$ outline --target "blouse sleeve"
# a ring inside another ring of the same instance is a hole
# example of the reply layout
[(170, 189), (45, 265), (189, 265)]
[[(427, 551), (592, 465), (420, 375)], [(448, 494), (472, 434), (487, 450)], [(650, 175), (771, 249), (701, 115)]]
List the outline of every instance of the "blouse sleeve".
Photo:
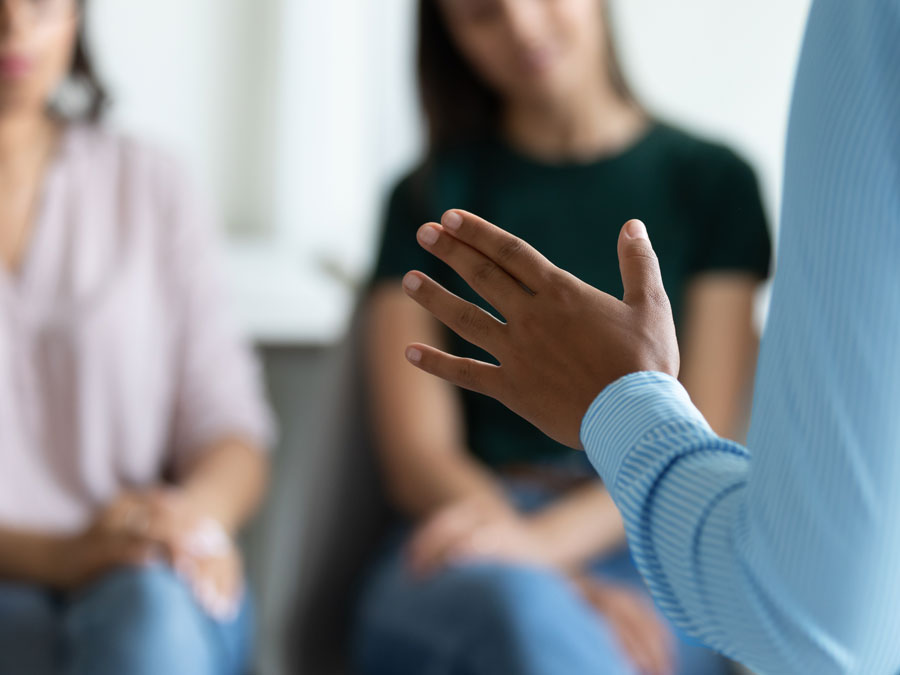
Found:
[(757, 179), (752, 168), (743, 160), (729, 150), (714, 145), (703, 159), (697, 173), (706, 176), (702, 202), (705, 215), (698, 224), (696, 253), (692, 263), (692, 271), (695, 275), (710, 272), (744, 272), (764, 280), (769, 276), (772, 250), (771, 240)]
[(438, 218), (441, 214), (428, 214), (426, 206), (424, 172), (418, 171), (401, 181), (394, 189), (389, 200), (380, 246), (372, 279), (372, 285), (398, 280), (411, 270), (417, 270), (434, 277), (436, 265), (436, 259), (425, 251), (417, 242), (416, 234), (420, 226), (430, 219)]
[(263, 391), (260, 365), (254, 352), (239, 332), (231, 314), (220, 263), (219, 243), (211, 210), (183, 178), (168, 181), (170, 196), (167, 228), (171, 239), (169, 268), (175, 315), (175, 366), (177, 370), (171, 438), (174, 471), (178, 472), (212, 444), (227, 438), (239, 439), (261, 449), (269, 448), (274, 439), (274, 424)]

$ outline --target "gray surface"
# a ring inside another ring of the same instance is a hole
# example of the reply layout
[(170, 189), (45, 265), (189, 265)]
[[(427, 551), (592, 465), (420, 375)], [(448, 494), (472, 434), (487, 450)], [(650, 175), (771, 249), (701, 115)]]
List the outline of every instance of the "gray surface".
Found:
[(346, 672), (347, 635), (356, 588), (381, 534), (386, 515), (378, 489), (368, 431), (356, 336), (332, 348), (268, 348), (263, 351), (270, 396), (281, 426), (281, 438), (273, 458), (272, 480), (268, 501), (245, 538), (249, 579), (257, 600), (258, 649), (255, 672), (261, 675), (281, 675), (288, 673), (323, 675)]

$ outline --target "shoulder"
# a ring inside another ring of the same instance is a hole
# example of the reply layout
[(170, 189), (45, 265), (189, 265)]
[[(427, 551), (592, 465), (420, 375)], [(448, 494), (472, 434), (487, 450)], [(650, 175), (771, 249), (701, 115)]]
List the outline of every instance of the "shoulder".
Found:
[(117, 162), (120, 167), (138, 166), (144, 168), (158, 170), (170, 169), (177, 164), (172, 153), (167, 152), (157, 145), (122, 131), (102, 125), (74, 123), (65, 130), (64, 151), (78, 161), (101, 162)]
[(91, 212), (106, 215), (102, 218), (123, 246), (134, 246), (144, 252), (158, 255), (163, 265), (179, 250), (200, 250), (215, 244), (217, 237), (218, 212), (175, 154), (153, 143), (126, 133), (96, 125), (81, 125), (68, 129), (63, 148), (69, 183), (78, 194), (85, 195)]
[(430, 152), (422, 161), (405, 174), (395, 183), (390, 195), (390, 210), (410, 213), (417, 217), (436, 218), (435, 213), (465, 202), (465, 196), (470, 190), (474, 173), (473, 169), (482, 161), (487, 150), (486, 144), (473, 142)]
[(95, 183), (103, 181), (109, 190), (117, 192), (109, 197), (131, 200), (138, 200), (144, 205), (170, 206), (195, 188), (189, 173), (173, 153), (156, 144), (127, 133), (101, 125), (75, 124), (66, 130), (63, 151), (70, 167)]
[(709, 139), (669, 124), (659, 123), (655, 131), (657, 138), (657, 146), (666, 157), (677, 175), (704, 183), (718, 183), (731, 180), (755, 181), (755, 173), (749, 162), (726, 144)]

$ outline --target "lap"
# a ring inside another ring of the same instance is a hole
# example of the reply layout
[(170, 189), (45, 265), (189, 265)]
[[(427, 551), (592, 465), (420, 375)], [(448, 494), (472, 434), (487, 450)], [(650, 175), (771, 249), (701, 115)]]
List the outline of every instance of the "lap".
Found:
[(54, 673), (56, 654), (58, 649), (57, 610), (52, 594), (33, 586), (16, 584), (0, 583), (0, 673), (26, 673), (41, 675)]
[[(584, 647), (575, 641), (585, 641), (602, 663), (620, 664), (620, 650), (609, 626), (582, 598), (562, 574), (554, 571), (495, 563), (470, 564), (453, 566), (428, 579), (415, 579), (404, 563), (402, 541), (397, 540), (377, 566), (369, 581), (360, 610), (356, 636), (357, 655), (383, 654), (389, 646), (409, 653), (450, 654), (465, 649), (473, 630), (498, 639), (510, 649), (517, 650), (526, 642), (531, 642), (535, 650), (557, 652), (564, 649), (578, 655)], [(679, 672), (688, 675), (723, 675), (728, 672), (727, 661), (672, 627), (677, 639)], [(649, 596), (627, 550), (595, 561), (589, 568), (590, 573), (605, 580), (627, 584)], [(606, 666), (589, 672), (629, 672), (625, 666)]]
[(147, 673), (170, 672), (173, 667), (180, 671), (228, 675), (239, 672), (245, 663), (249, 638), (249, 609), (248, 602), (234, 621), (222, 622), (213, 619), (196, 602), (190, 589), (167, 565), (154, 565), (140, 568), (125, 568), (112, 572), (71, 598), (65, 617), (64, 630), (75, 672), (114, 672)]
[(163, 672), (191, 672), (200, 675), (238, 675), (247, 661), (250, 636), (250, 608), (247, 600), (235, 621), (220, 622), (208, 616), (195, 601), (190, 590), (167, 566), (155, 565), (141, 568), (124, 568), (108, 573), (90, 585), (65, 597), (35, 586), (0, 584), (0, 672), (55, 673), (102, 675), (108, 673), (153, 674)]
[(416, 578), (409, 572), (399, 549), (386, 556), (370, 581), (361, 610), (356, 649), (364, 673), (425, 672), (432, 668), (441, 673), (561, 673), (582, 672), (620, 674), (632, 673), (604, 620), (593, 611), (563, 575), (547, 569), (492, 563), (455, 564), (428, 578)]

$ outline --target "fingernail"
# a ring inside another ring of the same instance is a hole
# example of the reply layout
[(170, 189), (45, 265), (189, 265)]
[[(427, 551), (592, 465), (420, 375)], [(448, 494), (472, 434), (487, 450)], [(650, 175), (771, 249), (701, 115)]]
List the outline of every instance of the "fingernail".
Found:
[(437, 241), (439, 237), (439, 231), (434, 227), (428, 226), (421, 229), (419, 233), (419, 238), (421, 242), (427, 245), (434, 245)]
[(631, 220), (626, 227), (626, 235), (632, 239), (648, 239), (646, 227), (640, 220)]
[(415, 292), (421, 287), (422, 283), (422, 279), (417, 275), (411, 274), (407, 274), (403, 280), (403, 287), (407, 290), (411, 292)]
[(445, 213), (442, 219), (442, 225), (452, 231), (457, 231), (461, 226), (463, 219), (459, 213), (450, 210), (449, 212)]
[(422, 353), (419, 349), (413, 348), (408, 348), (406, 352), (406, 357), (410, 362), (415, 363), (419, 363), (423, 357)]

